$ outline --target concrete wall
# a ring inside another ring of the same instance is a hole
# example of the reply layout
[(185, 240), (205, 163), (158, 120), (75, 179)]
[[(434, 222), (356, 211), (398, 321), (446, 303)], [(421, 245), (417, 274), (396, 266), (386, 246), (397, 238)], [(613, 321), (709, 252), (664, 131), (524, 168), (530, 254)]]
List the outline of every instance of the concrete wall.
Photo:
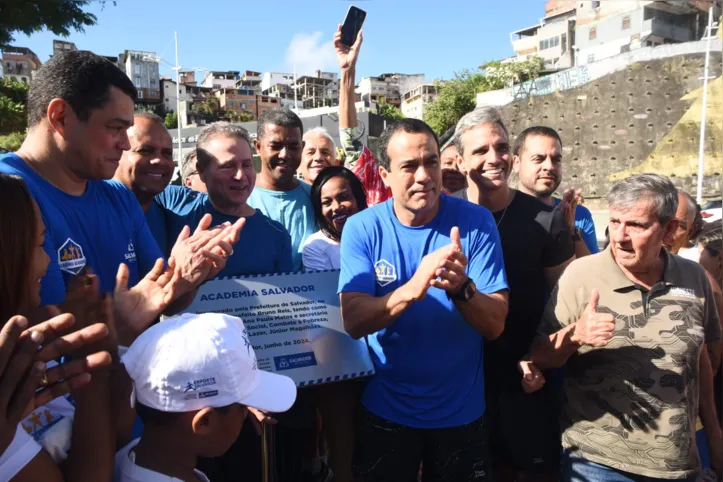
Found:
[[(532, 96), (505, 105), (501, 110), (512, 137), (531, 125), (547, 125), (559, 131), (563, 141), (564, 180), (560, 190), (574, 186), (582, 189), (592, 208), (603, 207), (603, 198), (614, 182), (639, 172), (657, 172), (671, 176), (679, 187), (693, 194), (695, 190), (701, 119), (703, 54), (694, 54), (632, 63), (620, 71), (615, 63), (606, 67), (614, 72), (601, 76), (589, 66), (590, 81), (583, 85), (542, 96)], [(709, 83), (705, 149), (705, 168), (704, 197), (721, 197), (720, 175), (723, 170), (723, 81), (721, 77), (721, 56), (719, 50), (711, 55), (711, 75), (717, 78)], [(641, 49), (639, 56), (656, 57), (647, 49)]]

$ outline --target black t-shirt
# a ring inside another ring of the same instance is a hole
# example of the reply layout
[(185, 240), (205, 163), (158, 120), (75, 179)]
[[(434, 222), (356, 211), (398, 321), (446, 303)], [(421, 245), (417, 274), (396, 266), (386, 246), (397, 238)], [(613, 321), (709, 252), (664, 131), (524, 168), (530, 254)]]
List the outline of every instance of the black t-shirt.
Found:
[[(574, 246), (567, 223), (561, 211), (517, 190), (513, 199), (506, 209), (493, 213), (500, 235), (509, 289), (509, 311), (503, 334), (494, 341), (487, 341), (485, 345), (485, 377), (488, 386), (504, 385), (520, 388), (520, 375), (517, 369), (517, 362), (528, 353), (551, 291), (545, 281), (544, 268), (560, 265), (574, 255)], [(466, 190), (455, 192), (453, 196), (468, 199)]]

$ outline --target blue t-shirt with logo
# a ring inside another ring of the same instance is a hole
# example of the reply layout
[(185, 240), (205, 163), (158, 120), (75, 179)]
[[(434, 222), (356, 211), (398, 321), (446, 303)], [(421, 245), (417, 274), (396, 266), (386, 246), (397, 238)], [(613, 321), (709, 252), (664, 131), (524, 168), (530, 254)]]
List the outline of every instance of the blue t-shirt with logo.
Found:
[(99, 277), (100, 289), (104, 292), (114, 292), (115, 278), (120, 263), (125, 263), (129, 269), (129, 286), (135, 285), (153, 266), (155, 262), (162, 254), (147, 224), (141, 207), (132, 192), (116, 181), (87, 181), (86, 190), (81, 196), (71, 195), (55, 187), (40, 176), (18, 156), (12, 153), (0, 156), (0, 172), (22, 177), (39, 207), (47, 230), (44, 247), (51, 260), (41, 286), (41, 305), (56, 304), (65, 300), (67, 282), (87, 265)]
[[(367, 337), (377, 375), (368, 382), (362, 400), (366, 409), (383, 418), (402, 425), (417, 428), (440, 428), (464, 425), (478, 419), (485, 411), (483, 356), (483, 337), (470, 326), (443, 290), (430, 287), (425, 298), (414, 303), (388, 327)], [(411, 279), (424, 256), (450, 244), (450, 231), (455, 225), (460, 229), (462, 248), (469, 261), (466, 274), (476, 283), (478, 291), (487, 294), (508, 289), (498, 229), (490, 212), (482, 207), (457, 198), (441, 195), (439, 212), (431, 222), (423, 226), (409, 227), (401, 224), (395, 216), (392, 199), (353, 215), (345, 224), (341, 246), (341, 272), (338, 291), (364, 293), (377, 297), (384, 296), (400, 287)]]
[[(591, 212), (584, 206), (579, 205), (576, 207), (575, 218), (575, 227), (581, 231), (582, 238), (591, 254), (595, 254), (599, 252), (599, 248), (596, 233), (595, 227)], [(559, 206), (561, 199), (555, 198), (555, 206)]]
[(309, 236), (317, 231), (317, 227), (310, 195), (310, 185), (300, 180), (298, 187), (290, 191), (274, 191), (258, 187), (254, 188), (248, 200), (249, 205), (261, 211), (264, 215), (281, 224), (287, 231), (291, 237), (293, 271), (303, 270), (302, 253), (304, 243)]
[[(234, 246), (234, 254), (227, 259), (226, 265), (218, 276), (238, 276), (260, 274), (284, 273), (293, 271), (292, 264), (291, 241), (289, 234), (280, 223), (272, 220), (257, 210), (256, 214), (248, 217), (239, 237), (239, 241)], [(194, 191), (187, 187), (169, 186), (153, 199), (165, 212), (165, 219), (168, 230), (167, 235), (169, 239), (176, 239), (185, 225), (194, 230), (206, 212), (212, 214), (212, 227), (226, 222), (233, 223), (237, 221), (238, 217), (222, 214), (214, 208), (207, 194)]]

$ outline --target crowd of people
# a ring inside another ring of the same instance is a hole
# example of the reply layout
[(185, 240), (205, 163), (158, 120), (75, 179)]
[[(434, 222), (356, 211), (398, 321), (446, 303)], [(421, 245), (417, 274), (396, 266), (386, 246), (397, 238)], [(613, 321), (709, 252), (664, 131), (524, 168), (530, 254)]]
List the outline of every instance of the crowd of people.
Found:
[[(158, 115), (134, 111), (135, 86), (119, 68), (87, 51), (58, 54), (40, 68), (28, 94), (28, 135), (18, 152), (0, 156), (0, 309), (4, 322), (0, 336), (0, 480), (33, 481), (258, 481), (265, 471), (261, 434), (265, 425), (274, 425), (274, 471), (279, 482), (540, 481), (621, 481), (697, 480), (706, 461), (719, 480), (723, 474), (723, 437), (721, 433), (721, 327), (723, 259), (721, 224), (702, 224), (695, 201), (661, 174), (636, 174), (614, 185), (607, 197), (610, 215), (607, 247), (600, 252), (591, 213), (582, 204), (582, 191), (571, 189), (556, 197), (563, 178), (563, 139), (550, 127), (533, 126), (511, 139), (501, 115), (491, 107), (473, 110), (440, 138), (422, 120), (402, 119), (385, 128), (375, 155), (361, 143), (354, 104), (355, 69), (363, 38), (344, 46), (339, 29), (334, 40), (340, 70), (339, 147), (324, 128), (305, 130), (299, 117), (289, 109), (270, 110), (260, 117), (255, 140), (240, 126), (220, 121), (203, 128), (193, 151), (180, 162), (181, 185), (171, 185), (175, 167), (171, 137)], [(297, 389), (289, 377), (261, 371), (242, 319), (225, 315), (183, 313), (201, 284), (216, 277), (340, 269), (338, 290), (344, 329), (353, 339), (365, 338), (376, 372), (370, 377)], [(260, 173), (254, 169), (254, 151), (261, 160)]]

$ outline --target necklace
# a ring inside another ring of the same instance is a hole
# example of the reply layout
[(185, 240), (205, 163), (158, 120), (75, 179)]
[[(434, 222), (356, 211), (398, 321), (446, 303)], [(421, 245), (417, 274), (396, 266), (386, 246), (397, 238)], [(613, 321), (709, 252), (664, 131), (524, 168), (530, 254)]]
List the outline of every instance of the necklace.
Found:
[(496, 224), (498, 228), (502, 222), (509, 206), (509, 203), (504, 209), (502, 214), (499, 220)]

